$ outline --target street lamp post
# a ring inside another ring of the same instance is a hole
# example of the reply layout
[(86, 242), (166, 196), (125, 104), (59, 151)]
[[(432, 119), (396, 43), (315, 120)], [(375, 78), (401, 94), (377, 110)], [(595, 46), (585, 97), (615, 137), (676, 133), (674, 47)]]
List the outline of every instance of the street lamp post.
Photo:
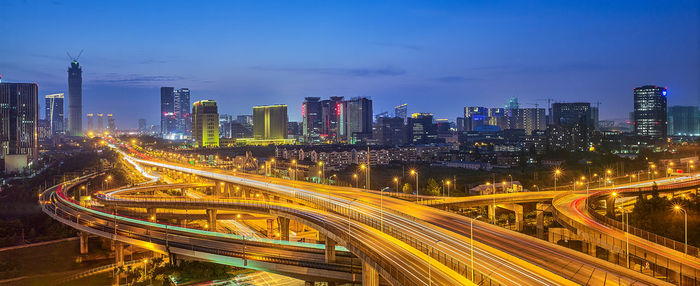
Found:
[[(432, 285), (431, 266), (431, 264), (430, 259), (432, 258), (433, 246), (432, 244), (430, 247), (429, 256), (427, 260), (428, 263), (429, 285)], [(435, 242), (435, 246), (438, 246), (436, 245), (442, 241), (438, 240)]]
[(684, 216), (684, 229), (685, 237), (684, 254), (687, 255), (688, 238), (687, 223), (687, 212), (679, 205), (675, 205), (674, 208), (675, 209), (683, 212)]
[(292, 164), (294, 165), (294, 180), (297, 180), (297, 162), (296, 160), (292, 160)]
[(418, 198), (419, 189), (418, 185), (419, 181), (418, 176), (418, 172), (414, 170), (410, 170), (410, 174), (413, 175), (415, 175), (416, 181), (416, 202), (418, 202), (419, 196)]
[(561, 173), (561, 170), (559, 169), (555, 169), (554, 176), (554, 191), (557, 191), (557, 181), (558, 177)]
[(471, 263), (471, 281), (474, 282), (475, 277), (474, 268), (474, 256), (473, 237), (473, 224), (474, 220), (479, 218), (482, 216), (480, 215), (476, 217), (471, 219), (470, 222), (470, 243), (471, 253), (470, 257)]
[(398, 194), (399, 190), (399, 186), (398, 179), (397, 177), (394, 177), (393, 180), (395, 184), (396, 187), (395, 192), (397, 192)]
[(325, 167), (323, 161), (319, 161), (318, 164), (319, 167), (321, 167), (320, 173), (321, 175), (321, 184), (324, 184), (324, 180), (325, 176), (324, 171)]
[(629, 243), (629, 213), (622, 207), (620, 207), (620, 209), (623, 214), (623, 219), (625, 222), (625, 231), (626, 251), (626, 256), (627, 268), (630, 268), (630, 264)]
[(358, 186), (358, 175), (355, 173), (354, 172), (353, 176), (355, 183), (355, 188), (359, 187)]

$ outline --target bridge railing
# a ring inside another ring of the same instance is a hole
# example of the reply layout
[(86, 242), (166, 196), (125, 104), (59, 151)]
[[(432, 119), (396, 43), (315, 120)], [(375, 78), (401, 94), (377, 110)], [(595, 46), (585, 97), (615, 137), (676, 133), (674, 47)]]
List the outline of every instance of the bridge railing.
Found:
[[(623, 231), (627, 228), (629, 233), (652, 242), (680, 252), (685, 252), (685, 243), (668, 238), (631, 226), (626, 226), (625, 223), (619, 221), (601, 214), (593, 208), (587, 203), (586, 205), (588, 213), (598, 221)], [(700, 257), (700, 249), (691, 245), (687, 245), (687, 255), (696, 257)]]
[[(44, 212), (65, 223), (69, 223), (88, 227), (104, 233), (119, 235), (133, 239), (135, 238), (146, 242), (164, 244), (189, 250), (205, 252), (214, 254), (241, 258), (245, 260), (252, 260), (321, 269), (359, 274), (361, 270), (357, 266), (341, 264), (317, 263), (310, 261), (299, 260), (297, 256), (287, 256), (283, 257), (278, 254), (270, 256), (259, 253), (252, 254), (244, 252), (238, 252), (217, 248), (209, 248), (196, 244), (171, 241), (169, 243), (167, 239), (156, 238), (158, 235), (165, 237), (175, 237), (177, 232), (173, 230), (163, 230), (158, 227), (146, 227), (148, 235), (146, 235), (129, 230), (127, 227), (115, 228), (111, 225), (113, 217), (122, 225), (124, 222), (122, 217), (107, 213), (96, 212), (103, 214), (104, 217), (100, 219), (93, 219), (91, 214), (81, 214), (71, 207), (67, 210), (62, 207), (58, 207), (55, 203), (42, 203), (42, 208), (44, 208)], [(67, 198), (68, 203), (75, 205), (72, 207), (80, 207), (74, 202)], [(143, 223), (149, 224), (151, 223), (143, 219)], [(237, 243), (245, 245), (245, 241)], [(187, 236), (184, 241), (190, 241)], [(256, 241), (250, 241), (251, 244)]]
[[(296, 197), (323, 207), (327, 211), (331, 211), (384, 232), (424, 253), (465, 277), (471, 278), (471, 271), (474, 271), (475, 281), (481, 285), (501, 285), (488, 275), (478, 270), (471, 270), (470, 261), (463, 261), (438, 249), (433, 248), (434, 242), (427, 242), (422, 239), (417, 239), (414, 234), (408, 234), (401, 229), (391, 227), (377, 218), (377, 214), (372, 216), (359, 211), (332, 203), (327, 198), (299, 193)], [(110, 197), (109, 200), (113, 202), (124, 202), (144, 206), (149, 203), (156, 203), (172, 205), (179, 203), (185, 203), (213, 208), (221, 208), (234, 203), (240, 206), (255, 208), (265, 211), (270, 209), (289, 213), (304, 217), (309, 215), (303, 210), (285, 207), (281, 205), (261, 199), (220, 199), (216, 200), (200, 199), (149, 197)], [(403, 285), (414, 285), (410, 277), (405, 275), (405, 270), (399, 269), (391, 263), (380, 263), (380, 266), (393, 275)], [(336, 228), (334, 233), (346, 233), (345, 239), (349, 239), (357, 249), (369, 255), (374, 252), (370, 249), (363, 248), (365, 243), (351, 237), (346, 229)], [(103, 195), (96, 195), (95, 199), (102, 200), (107, 198)], [(386, 260), (380, 257), (372, 257), (377, 261), (382, 262)], [(405, 215), (403, 217), (416, 221), (416, 217)], [(324, 227), (333, 227), (327, 225)]]

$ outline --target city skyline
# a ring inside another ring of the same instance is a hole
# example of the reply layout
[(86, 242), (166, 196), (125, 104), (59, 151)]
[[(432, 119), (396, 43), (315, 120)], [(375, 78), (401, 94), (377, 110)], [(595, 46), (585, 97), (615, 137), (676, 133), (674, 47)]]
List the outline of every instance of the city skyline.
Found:
[[(649, 84), (668, 87), (669, 105), (699, 105), (697, 25), (686, 25), (698, 22), (698, 2), (675, 3), (637, 2), (633, 5), (592, 3), (565, 6), (537, 5), (512, 2), (503, 4), (411, 3), (402, 7), (386, 4), (288, 4), (272, 9), (263, 4), (216, 4), (237, 12), (226, 16), (213, 11), (211, 4), (160, 7), (146, 2), (143, 11), (135, 12), (107, 3), (99, 5), (110, 13), (92, 9), (90, 2), (79, 5), (68, 3), (47, 5), (7, 3), (8, 12), (27, 8), (36, 10), (36, 18), (19, 19), (12, 12), (0, 22), (2, 33), (28, 44), (1, 48), (5, 56), (0, 62), (2, 80), (12, 82), (37, 82), (40, 94), (69, 93), (64, 71), (70, 62), (65, 53), (86, 49), (79, 62), (83, 70), (83, 110), (110, 110), (118, 120), (120, 128), (135, 129), (139, 118), (156, 123), (160, 86), (186, 86), (192, 90), (192, 102), (209, 98), (218, 101), (222, 114), (249, 114), (252, 106), (280, 103), (289, 105), (289, 121), (301, 121), (301, 106), (304, 97), (367, 96), (374, 101), (374, 113), (390, 112), (399, 104), (408, 103), (408, 113), (427, 112), (452, 120), (461, 115), (463, 106), (503, 107), (511, 97), (519, 97), (523, 107), (546, 106), (545, 97), (564, 102), (601, 102), (600, 119), (626, 119), (619, 110), (632, 111), (632, 88)], [(192, 20), (185, 24), (168, 20), (158, 24), (169, 13), (148, 13), (158, 8), (179, 10), (186, 6)], [(111, 17), (139, 18), (142, 13), (151, 14), (139, 27), (111, 27)], [(57, 20), (48, 15), (64, 12), (81, 14), (82, 21)], [(638, 37), (662, 35), (664, 40), (639, 44)], [(37, 40), (28, 38), (29, 33), (56, 44), (30, 46)], [(116, 51), (110, 48), (129, 41), (138, 41), (138, 48), (127, 47)], [(274, 28), (286, 23), (287, 37)], [(98, 40), (97, 32), (113, 35), (108, 39)], [(389, 21), (382, 16), (388, 10), (395, 11)], [(213, 39), (222, 42), (215, 45), (199, 44)], [(183, 30), (183, 36), (175, 37), (170, 30)], [(254, 25), (254, 32), (241, 29), (247, 25)], [(661, 21), (653, 20), (663, 15), (674, 15)], [(92, 20), (91, 28), (80, 25)], [(141, 31), (134, 36), (123, 31)], [(144, 104), (133, 105), (137, 99)]]

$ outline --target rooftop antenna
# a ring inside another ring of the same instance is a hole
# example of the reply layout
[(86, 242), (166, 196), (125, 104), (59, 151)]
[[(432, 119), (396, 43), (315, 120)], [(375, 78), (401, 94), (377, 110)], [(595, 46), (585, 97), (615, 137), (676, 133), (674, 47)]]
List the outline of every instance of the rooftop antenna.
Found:
[(84, 50), (82, 48), (80, 52), (79, 52), (78, 56), (74, 58), (74, 57), (71, 56), (69, 52), (66, 52), (68, 56), (72, 61), (77, 62), (79, 58), (82, 54)]

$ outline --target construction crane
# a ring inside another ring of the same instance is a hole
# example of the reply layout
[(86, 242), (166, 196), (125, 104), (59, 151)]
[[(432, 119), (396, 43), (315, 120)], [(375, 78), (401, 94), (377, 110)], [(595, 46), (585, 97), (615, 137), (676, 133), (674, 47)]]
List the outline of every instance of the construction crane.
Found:
[(80, 52), (79, 52), (78, 56), (74, 58), (75, 57), (72, 57), (68, 51), (66, 52), (69, 58), (70, 59), (75, 62), (77, 62), (79, 58), (82, 54), (84, 50), (82, 48)]

